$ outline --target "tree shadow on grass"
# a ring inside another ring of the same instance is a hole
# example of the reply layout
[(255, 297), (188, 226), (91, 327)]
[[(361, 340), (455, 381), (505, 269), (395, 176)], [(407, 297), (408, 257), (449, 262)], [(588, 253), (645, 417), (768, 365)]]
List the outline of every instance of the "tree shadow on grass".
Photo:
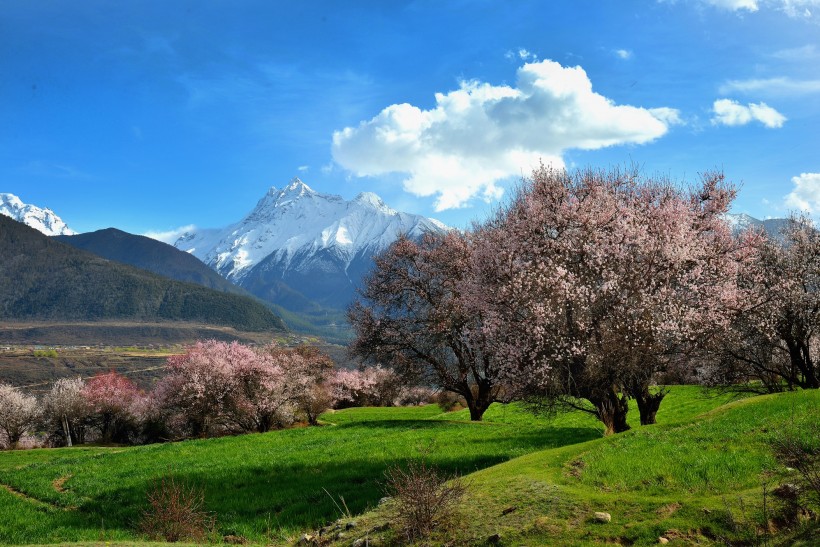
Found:
[(30, 480), (43, 480), (53, 469), (71, 468), (82, 481), (74, 485), (79, 503), (76, 512), (47, 516), (61, 531), (42, 526), (31, 528), (29, 517), (7, 528), (17, 538), (25, 536), (23, 525), (34, 542), (96, 538), (104, 525), (107, 538), (134, 536), (142, 514), (148, 506), (146, 496), (161, 477), (170, 476), (204, 491), (206, 509), (215, 513), (220, 533), (240, 535), (256, 541), (266, 541), (279, 529), (288, 533), (325, 524), (347, 511), (354, 515), (376, 506), (383, 493), (384, 470), (421, 457), (447, 474), (465, 475), (531, 452), (599, 438), (602, 432), (590, 427), (520, 427), (516, 426), (478, 427), (474, 424), (429, 420), (376, 420), (339, 425), (328, 430), (320, 428), (151, 446), (97, 455), (72, 452), (39, 464), (42, 468), (27, 471)]
[[(405, 450), (404, 454), (388, 453), (375, 441), (361, 446), (358, 455), (346, 455), (338, 460), (330, 458), (314, 462), (272, 462), (268, 464), (249, 461), (247, 465), (208, 473), (174, 468), (165, 472), (189, 485), (203, 489), (208, 510), (216, 512), (220, 533), (244, 535), (250, 539), (264, 540), (271, 530), (281, 529), (293, 531), (320, 526), (338, 518), (348, 510), (353, 516), (376, 506), (385, 493), (383, 486), (385, 469), (423, 457), (432, 465), (449, 475), (464, 475), (509, 460), (511, 456), (590, 440), (601, 436), (600, 431), (590, 428), (544, 428), (544, 430), (513, 432), (506, 438), (497, 440), (508, 448), (493, 449), (493, 439), (471, 438), (458, 445), (438, 446), (434, 438), (413, 438), (419, 449)], [(148, 480), (126, 487), (112, 489), (84, 504), (82, 511), (97, 516), (114, 526), (133, 529), (145, 507), (146, 493), (154, 484)], [(366, 428), (376, 440), (380, 431), (436, 430), (454, 425), (420, 420), (409, 424), (406, 420), (350, 424), (343, 427), (351, 429)], [(430, 439), (431, 448), (425, 452), (423, 442)], [(486, 451), (479, 450), (482, 445), (488, 446)]]

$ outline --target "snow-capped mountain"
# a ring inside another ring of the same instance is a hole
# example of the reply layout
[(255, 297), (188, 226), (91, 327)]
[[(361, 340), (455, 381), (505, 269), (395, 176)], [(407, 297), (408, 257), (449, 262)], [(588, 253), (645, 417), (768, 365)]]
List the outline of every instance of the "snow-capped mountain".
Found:
[(39, 231), (44, 234), (49, 236), (64, 235), (72, 235), (76, 233), (68, 227), (63, 220), (50, 209), (23, 203), (16, 195), (9, 193), (0, 193), (0, 213)]
[(759, 220), (744, 213), (739, 214), (728, 214), (724, 217), (731, 227), (733, 232), (738, 233), (750, 228), (757, 230), (762, 230), (771, 237), (777, 240), (782, 238), (781, 232), (788, 224), (789, 220), (786, 218), (772, 218), (763, 220)]
[(435, 220), (390, 209), (376, 194), (366, 192), (349, 201), (339, 196), (319, 193), (313, 190), (296, 177), (284, 189), (272, 187), (245, 218), (221, 230), (198, 230), (184, 234), (173, 244), (178, 248), (192, 253), (225, 277), (260, 297), (280, 304), (284, 292), (282, 285), (326, 306), (342, 308), (351, 301), (363, 277), (372, 266), (372, 257), (388, 247), (402, 232), (416, 238), (427, 232), (441, 233), (449, 228)]

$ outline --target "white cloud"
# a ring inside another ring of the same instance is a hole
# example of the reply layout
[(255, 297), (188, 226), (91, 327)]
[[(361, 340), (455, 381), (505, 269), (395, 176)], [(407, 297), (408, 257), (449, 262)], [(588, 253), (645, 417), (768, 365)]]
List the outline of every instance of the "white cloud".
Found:
[(630, 50), (621, 49), (617, 49), (614, 53), (619, 58), (624, 60), (628, 60), (632, 58), (633, 54)]
[(811, 8), (820, 7), (820, 0), (701, 0), (703, 3), (727, 10), (732, 11), (739, 11), (756, 12), (763, 8), (781, 11), (790, 17), (803, 17), (808, 18), (812, 16)]
[(770, 56), (774, 58), (790, 61), (802, 62), (814, 60), (820, 57), (820, 51), (813, 43), (799, 47), (782, 49), (774, 52)]
[(304, 172), (302, 173), (309, 171), (310, 167), (307, 165), (300, 165), (302, 166), (298, 166), (297, 169), (300, 172)]
[(196, 230), (196, 226), (192, 224), (190, 225), (183, 226), (167, 231), (149, 231), (142, 234), (142, 235), (165, 243), (172, 244), (181, 236), (187, 232), (191, 232)]
[(521, 60), (528, 61), (537, 61), (536, 55), (526, 49), (522, 48), (518, 50), (518, 55)]
[(820, 173), (804, 173), (791, 179), (794, 186), (792, 192), (785, 196), (784, 200), (787, 207), (810, 213), (817, 213), (820, 209)]
[(536, 62), (538, 59), (536, 55), (528, 50), (524, 48), (520, 48), (516, 51), (508, 51), (504, 54), (506, 58), (512, 60), (521, 60), (525, 61)]
[(716, 125), (721, 125), (736, 126), (745, 125), (753, 121), (758, 121), (769, 128), (780, 128), (787, 119), (775, 109), (763, 103), (750, 103), (747, 105), (743, 105), (733, 100), (727, 99), (719, 99), (714, 102), (713, 107), (714, 116), (711, 122)]
[(727, 94), (735, 92), (748, 93), (762, 93), (771, 95), (794, 96), (820, 93), (820, 79), (810, 80), (797, 80), (786, 77), (774, 77), (776, 78), (737, 80), (732, 80), (720, 85), (719, 92), (723, 94)]
[(372, 119), (334, 133), (332, 149), (334, 161), (357, 176), (375, 176), (393, 172), (409, 174), (403, 183), (405, 190), (417, 196), (436, 196), (435, 210), (463, 207), (471, 198), (497, 199), (503, 193), (497, 182), (527, 173), (540, 162), (563, 166), (562, 154), (569, 149), (594, 149), (623, 144), (644, 144), (665, 135), (671, 125), (680, 121), (677, 111), (670, 108), (649, 109), (617, 104), (592, 90), (591, 82), (582, 67), (564, 67), (556, 62), (547, 60), (537, 63), (527, 63), (518, 69), (515, 87), (473, 81), (463, 82), (458, 90), (435, 94), (436, 106), (428, 111), (406, 103), (388, 106)]
[(753, 12), (759, 11), (759, 6), (757, 0), (704, 0), (706, 3), (716, 7), (733, 11), (743, 10)]

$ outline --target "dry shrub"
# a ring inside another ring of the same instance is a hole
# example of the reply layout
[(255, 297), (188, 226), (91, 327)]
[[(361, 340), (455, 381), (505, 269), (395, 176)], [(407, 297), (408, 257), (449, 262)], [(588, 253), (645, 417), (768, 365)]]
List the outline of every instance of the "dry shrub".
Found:
[(172, 478), (163, 478), (148, 492), (147, 496), (150, 507), (144, 511), (140, 523), (140, 530), (148, 536), (170, 542), (185, 540), (197, 542), (203, 542), (214, 529), (215, 521), (214, 516), (204, 510), (204, 494), (201, 489), (181, 483)]
[(423, 461), (408, 463), (407, 467), (393, 466), (385, 472), (387, 493), (394, 499), (392, 507), (393, 518), (402, 534), (410, 541), (428, 536), (435, 530), (446, 530), (454, 526), (458, 506), (466, 491), (466, 487), (459, 477), (448, 477)]
[(807, 424), (807, 430), (803, 436), (791, 431), (781, 435), (773, 441), (773, 446), (776, 457), (783, 464), (796, 470), (798, 474), (798, 489), (804, 502), (813, 503), (820, 509), (820, 443), (816, 440), (820, 439), (820, 424)]
[(466, 408), (466, 402), (463, 397), (452, 392), (442, 390), (435, 395), (432, 401), (437, 404), (443, 412), (449, 412), (461, 409), (462, 408)]

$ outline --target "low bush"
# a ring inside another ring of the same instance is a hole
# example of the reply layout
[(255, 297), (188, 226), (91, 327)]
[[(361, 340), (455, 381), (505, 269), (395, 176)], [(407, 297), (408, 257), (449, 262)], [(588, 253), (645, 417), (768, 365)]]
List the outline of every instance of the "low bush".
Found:
[(392, 518), (406, 540), (411, 541), (427, 537), (435, 531), (445, 531), (452, 528), (456, 523), (458, 507), (466, 491), (463, 481), (458, 477), (448, 477), (423, 461), (415, 462), (411, 461), (406, 467), (397, 466), (389, 468), (385, 473), (387, 494), (393, 498), (392, 509)]
[(149, 507), (143, 513), (139, 526), (141, 532), (152, 538), (171, 542), (184, 541), (203, 542), (214, 531), (215, 521), (213, 515), (204, 510), (204, 495), (201, 490), (193, 486), (187, 486), (172, 478), (164, 478), (147, 493)]

